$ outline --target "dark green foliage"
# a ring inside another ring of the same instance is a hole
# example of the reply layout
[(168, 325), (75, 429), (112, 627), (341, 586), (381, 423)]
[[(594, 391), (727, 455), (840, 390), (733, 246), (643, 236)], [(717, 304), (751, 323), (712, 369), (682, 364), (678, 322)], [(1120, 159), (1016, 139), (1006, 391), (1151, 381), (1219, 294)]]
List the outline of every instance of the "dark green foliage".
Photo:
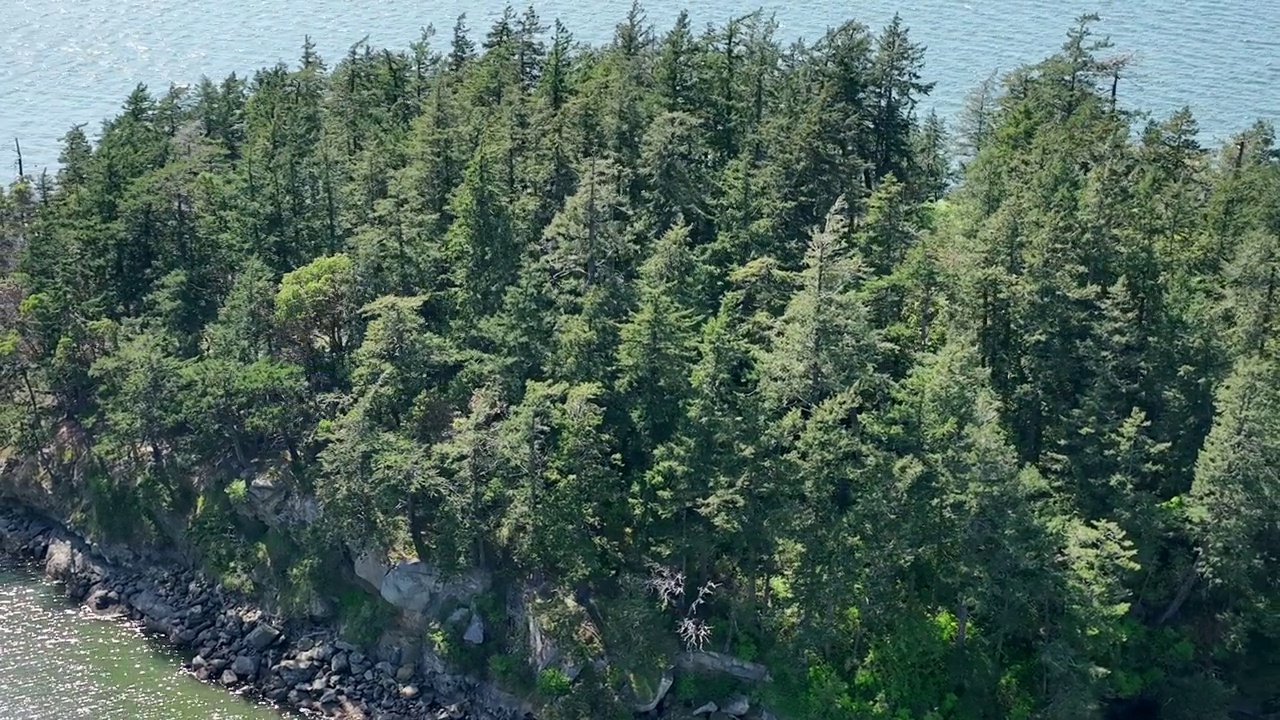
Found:
[[(961, 168), (951, 164), (949, 128), (915, 110), (932, 86), (923, 80), (924, 52), (898, 18), (880, 32), (849, 21), (810, 43), (784, 44), (760, 12), (697, 31), (687, 14), (656, 35), (637, 4), (605, 47), (580, 47), (563, 25), (509, 9), (475, 38), (462, 17), (443, 40), (430, 28), (403, 53), (357, 43), (331, 70), (306, 43), (300, 63), (157, 95), (139, 86), (93, 143), (81, 127), (68, 131), (56, 180), (18, 179), (0, 198), (0, 437), (60, 493), (80, 497), (85, 525), (106, 536), (140, 540), (180, 535), (222, 580), (300, 616), (328, 600), (350, 638), (374, 641), (392, 609), (347, 586), (337, 559), (368, 545), (457, 571), (476, 566), (580, 604), (565, 640), (584, 661), (577, 679), (499, 653), (500, 642), (520, 647), (496, 594), (483, 609), (495, 639), (477, 648), (440, 629), (430, 639), (468, 669), (537, 691), (548, 719), (624, 717), (684, 643), (768, 663), (774, 683), (741, 688), (683, 674), (674, 698), (691, 707), (741, 689), (794, 718), (963, 720), (1100, 718), (1108, 698), (1152, 697), (1177, 717), (1215, 717), (1273, 697), (1280, 652), (1280, 374), (1280, 159), (1272, 127), (1257, 123), (1217, 152), (1201, 147), (1189, 111), (1135, 128), (1122, 96), (1129, 70), (1083, 17), (1051, 58), (983, 85), (956, 127)], [(250, 521), (252, 503), (277, 482), (303, 497), (282, 529)], [(680, 577), (688, 591), (663, 603), (645, 588), (645, 571)]]

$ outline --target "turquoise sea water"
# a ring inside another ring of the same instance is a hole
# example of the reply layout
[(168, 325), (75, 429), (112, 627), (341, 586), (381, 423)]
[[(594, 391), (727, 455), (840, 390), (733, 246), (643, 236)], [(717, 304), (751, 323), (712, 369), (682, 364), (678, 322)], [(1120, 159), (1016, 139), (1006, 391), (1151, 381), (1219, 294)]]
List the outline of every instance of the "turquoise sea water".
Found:
[[(13, 167), (12, 137), (21, 138), (29, 169), (56, 161), (58, 139), (72, 124), (89, 123), (91, 129), (116, 110), (126, 93), (139, 81), (158, 88), (197, 81), (202, 74), (218, 77), (296, 58), (305, 35), (310, 34), (326, 57), (336, 58), (366, 34), (375, 46), (405, 47), (428, 22), (447, 33), (458, 13), (466, 11), (473, 31), (481, 34), (506, 4), (505, 0), (36, 0), (8, 0), (0, 5), (0, 179)], [(878, 28), (899, 12), (929, 50), (928, 78), (940, 83), (931, 104), (945, 117), (955, 113), (967, 91), (993, 72), (1037, 60), (1057, 48), (1074, 17), (1092, 11), (1103, 15), (1102, 31), (1139, 60), (1136, 75), (1121, 87), (1122, 98), (1131, 107), (1150, 109), (1162, 114), (1189, 104), (1200, 119), (1206, 142), (1218, 140), (1260, 118), (1280, 120), (1280, 0), (862, 0), (857, 2), (724, 0), (690, 3), (674, 0), (649, 0), (645, 5), (650, 20), (660, 29), (668, 28), (681, 7), (689, 7), (696, 25), (720, 21), (761, 8), (777, 14), (784, 38), (813, 37), (850, 16)], [(607, 40), (631, 0), (541, 0), (534, 4), (545, 19), (561, 18), (582, 42)]]

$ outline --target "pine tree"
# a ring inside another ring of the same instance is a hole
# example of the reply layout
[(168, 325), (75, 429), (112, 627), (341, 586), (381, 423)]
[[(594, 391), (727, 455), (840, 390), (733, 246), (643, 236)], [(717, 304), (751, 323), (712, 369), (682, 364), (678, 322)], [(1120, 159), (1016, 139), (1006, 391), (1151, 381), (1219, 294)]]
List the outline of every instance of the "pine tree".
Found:
[(835, 393), (866, 383), (868, 392), (874, 389), (875, 348), (867, 320), (867, 314), (857, 294), (857, 285), (863, 273), (859, 260), (847, 250), (845, 203), (839, 200), (829, 213), (823, 230), (814, 230), (805, 259), (805, 267), (798, 279), (800, 285), (777, 324), (772, 346), (761, 368), (761, 390), (779, 408), (811, 409)]

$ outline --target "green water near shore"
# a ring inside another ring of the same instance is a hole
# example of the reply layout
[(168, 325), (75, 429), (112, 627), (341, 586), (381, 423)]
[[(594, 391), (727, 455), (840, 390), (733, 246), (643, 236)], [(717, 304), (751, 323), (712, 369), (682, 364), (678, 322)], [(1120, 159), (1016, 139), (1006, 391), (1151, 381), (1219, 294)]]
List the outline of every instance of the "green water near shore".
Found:
[(146, 638), (126, 624), (94, 617), (63, 599), (55, 589), (30, 572), (0, 567), (0, 718), (7, 720), (69, 720), (77, 717), (98, 720), (280, 720), (280, 713), (254, 704), (214, 686), (205, 684), (182, 672), (179, 655)]

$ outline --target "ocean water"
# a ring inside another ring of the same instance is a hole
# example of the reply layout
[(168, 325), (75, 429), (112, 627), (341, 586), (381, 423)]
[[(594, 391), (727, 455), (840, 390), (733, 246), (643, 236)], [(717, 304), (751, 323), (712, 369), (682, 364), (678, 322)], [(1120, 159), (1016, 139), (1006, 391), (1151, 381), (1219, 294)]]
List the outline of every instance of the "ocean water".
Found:
[[(0, 181), (16, 169), (13, 138), (20, 138), (28, 170), (56, 162), (59, 137), (74, 124), (85, 123), (95, 132), (102, 120), (115, 113), (127, 92), (139, 81), (158, 89), (235, 72), (245, 73), (280, 60), (293, 62), (309, 33), (325, 58), (336, 59), (365, 35), (374, 46), (406, 47), (431, 22), (446, 36), (456, 16), (465, 11), (474, 34), (482, 34), (507, 3), (503, 0), (7, 0), (0, 7)], [(1206, 143), (1217, 142), (1258, 119), (1280, 120), (1280, 0), (862, 0), (858, 2), (725, 0), (690, 3), (679, 0), (647, 0), (647, 18), (661, 31), (669, 27), (680, 9), (688, 7), (696, 26), (724, 20), (759, 9), (777, 14), (783, 39), (812, 38), (850, 17), (880, 28), (898, 12), (929, 50), (926, 79), (939, 82), (934, 98), (924, 104), (944, 117), (954, 117), (968, 91), (992, 73), (1040, 59), (1058, 48), (1074, 18), (1089, 11), (1102, 15), (1100, 30), (1138, 61), (1136, 69), (1120, 88), (1122, 103), (1162, 115), (1189, 104), (1199, 118)], [(607, 40), (631, 0), (539, 0), (534, 4), (545, 21), (560, 17), (582, 42)]]
[(122, 623), (87, 616), (84, 610), (69, 603), (33, 573), (0, 567), (0, 719), (18, 720), (281, 720), (281, 715), (268, 708), (253, 705), (232, 694), (182, 673), (178, 656), (153, 643)]

